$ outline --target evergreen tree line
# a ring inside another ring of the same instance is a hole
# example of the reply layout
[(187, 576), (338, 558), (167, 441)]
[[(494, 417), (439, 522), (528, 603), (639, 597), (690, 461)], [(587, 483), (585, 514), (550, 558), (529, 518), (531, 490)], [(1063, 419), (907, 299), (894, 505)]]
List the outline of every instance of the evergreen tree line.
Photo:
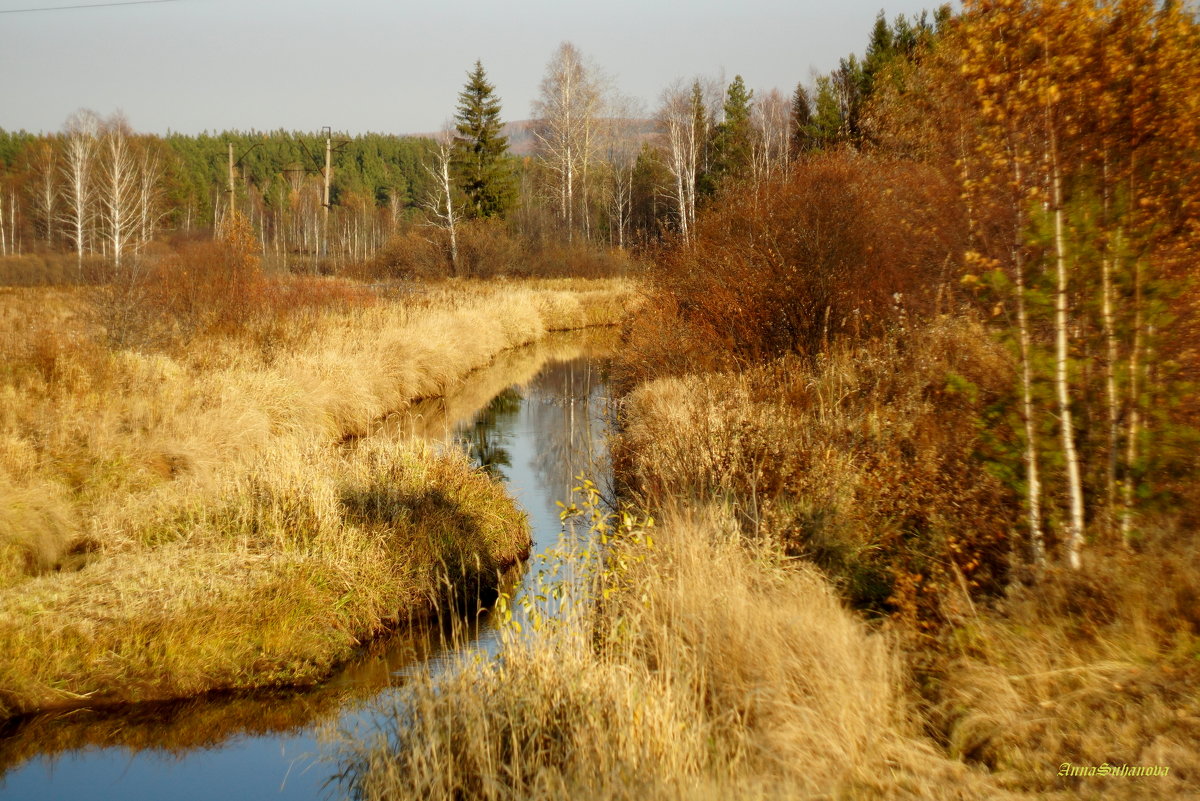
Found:
[[(617, 94), (602, 71), (568, 42), (559, 47), (549, 61), (530, 127), (536, 146), (534, 158), (517, 159), (509, 153), (500, 100), (478, 61), (458, 98), (454, 127), (434, 140), (381, 134), (334, 135), (328, 212), (324, 200), (325, 136), (315, 133), (235, 131), (194, 135), (135, 135), (125, 121), (120, 124), (134, 147), (155, 161), (153, 228), (138, 234), (145, 241), (168, 234), (203, 237), (234, 207), (249, 217), (264, 252), (296, 265), (313, 264), (322, 254), (344, 261), (367, 261), (391, 238), (420, 222), (444, 229), (474, 220), (505, 221), (505, 233), (533, 243), (561, 242), (624, 247), (652, 244), (677, 231), (686, 237), (697, 211), (725, 182), (764, 178), (786, 168), (800, 152), (868, 141), (863, 114), (877, 75), (890, 60), (926, 49), (947, 14), (940, 11), (935, 25), (898, 19), (893, 28), (880, 17), (863, 61), (850, 55), (832, 75), (818, 78), (814, 90), (799, 85), (789, 103), (776, 89), (756, 97), (739, 75), (725, 88), (705, 78), (667, 88), (655, 115)], [(107, 257), (95, 209), (68, 210), (70, 192), (83, 190), (87, 204), (99, 177), (74, 171), (75, 189), (68, 186), (66, 163), (73, 135), (77, 150), (97, 149), (108, 122), (82, 110), (56, 135), (0, 131), (0, 253), (69, 251)], [(87, 119), (83, 134), (70, 128)]]
[[(425, 194), (429, 180), (422, 167), (432, 144), (426, 139), (378, 134), (347, 136), (333, 133), (329, 223), (323, 219), (325, 135), (281, 131), (158, 136), (133, 133), (123, 120), (118, 124), (132, 148), (155, 164), (152, 226), (139, 234), (139, 245), (161, 235), (208, 236), (232, 207), (246, 215), (253, 224), (263, 252), (304, 263), (323, 251), (347, 258), (367, 258), (403, 223), (417, 214), (416, 199)], [(2, 254), (69, 250), (103, 258), (108, 256), (97, 202), (106, 164), (103, 145), (115, 123), (83, 110), (73, 115), (62, 132), (46, 136), (0, 130), (0, 195), (7, 215)], [(230, 145), (235, 163), (230, 171)]]

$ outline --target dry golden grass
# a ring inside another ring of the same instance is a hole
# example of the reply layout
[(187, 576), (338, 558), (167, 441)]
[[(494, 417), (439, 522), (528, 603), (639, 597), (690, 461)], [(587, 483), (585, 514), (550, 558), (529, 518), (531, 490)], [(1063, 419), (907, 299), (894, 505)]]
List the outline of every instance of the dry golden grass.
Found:
[[(1135, 555), (1121, 552), (1091, 553), (1082, 575), (1056, 568), (1030, 586), (1014, 586), (1000, 604), (975, 615), (964, 615), (944, 634), (935, 658), (924, 652), (924, 686), (933, 725), (952, 754), (988, 766), (1005, 786), (1038, 793), (1060, 792), (1065, 797), (1130, 800), (1143, 798), (1186, 799), (1200, 797), (1200, 556), (1193, 546), (1174, 543), (1174, 552)], [(1057, 777), (1059, 765), (1068, 763), (1079, 766), (1121, 765), (1170, 767), (1167, 776), (1147, 778)]]
[[(1053, 569), (1038, 577), (1009, 569), (1021, 550), (1011, 539), (1020, 529), (1018, 502), (983, 466), (982, 409), (1012, 383), (1008, 361), (982, 328), (964, 320), (940, 320), (897, 340), (870, 343), (825, 357), (812, 366), (786, 360), (731, 374), (688, 375), (651, 381), (628, 395), (618, 453), (619, 471), (652, 503), (679, 496), (697, 502), (717, 497), (733, 512), (740, 528), (816, 561), (854, 602), (888, 613), (905, 667), (896, 674), (928, 731), (951, 758), (988, 769), (997, 787), (1065, 799), (1200, 798), (1200, 565), (1192, 534), (1165, 516), (1138, 555), (1091, 546), (1083, 573)], [(1063, 762), (1078, 766), (1169, 766), (1167, 777), (1058, 777)]]
[(597, 586), (614, 590), (601, 605), (583, 605), (533, 638), (512, 637), (499, 661), (464, 660), (445, 677), (420, 680), (408, 690), (377, 743), (348, 746), (343, 780), (362, 798), (596, 799), (711, 798), (971, 799), (1010, 797), (967, 766), (944, 758), (919, 733), (906, 707), (895, 651), (844, 608), (819, 572), (769, 549), (747, 549), (733, 526), (708, 512), (673, 518), (650, 542), (618, 541)]
[(73, 703), (179, 698), (214, 689), (315, 683), (353, 652), (354, 647), (400, 617), (426, 615), (438, 601), (444, 574), (457, 586), (494, 577), (529, 547), (525, 523), (499, 486), (469, 468), (462, 456), (442, 456), (379, 440), (346, 453), (318, 447), (305, 454), (276, 453), (230, 484), (220, 500), (188, 508), (171, 508), (132, 534), (146, 545), (119, 553), (101, 553), (83, 571), (45, 574), (9, 588), (0, 596), (0, 640), (7, 658), (0, 664), (0, 698), (9, 714)]
[(419, 398), (441, 396), (502, 352), (560, 330), (618, 321), (630, 290), (622, 283), (573, 281), (538, 285), (447, 282), (364, 307), (330, 309), (291, 320), (291, 328), (242, 331), (236, 338), (208, 337), (168, 351), (107, 350), (80, 293), (66, 290), (5, 290), (0, 295), (0, 487), (4, 492), (0, 508), (0, 711), (9, 714), (74, 702), (178, 697), (210, 689), (313, 682), (391, 619), (427, 607), (445, 569), (483, 575), (518, 557), (529, 542), (520, 515), (500, 490), (459, 461), (378, 442), (338, 450), (337, 442), (369, 431), (375, 422)]
[(180, 353), (110, 351), (96, 344), (104, 338), (88, 321), (83, 300), (73, 292), (57, 290), (9, 290), (0, 295), (0, 349), (5, 355), (0, 396), (0, 479), (9, 483), (2, 519), (13, 521), (0, 530), (0, 543), (23, 552), (36, 567), (57, 562), (71, 546), (114, 548), (127, 541), (131, 520), (171, 495), (203, 493), (220, 483), (220, 476), (289, 441), (294, 449), (311, 437), (326, 442), (365, 433), (375, 421), (419, 398), (445, 396), (468, 374), (489, 364), (498, 353), (540, 339), (545, 333), (618, 320), (629, 290), (618, 282), (558, 281), (495, 286), (446, 283), (409, 292), (403, 298), (366, 308), (326, 313), (276, 337), (284, 341), (264, 351), (256, 337), (198, 341)]

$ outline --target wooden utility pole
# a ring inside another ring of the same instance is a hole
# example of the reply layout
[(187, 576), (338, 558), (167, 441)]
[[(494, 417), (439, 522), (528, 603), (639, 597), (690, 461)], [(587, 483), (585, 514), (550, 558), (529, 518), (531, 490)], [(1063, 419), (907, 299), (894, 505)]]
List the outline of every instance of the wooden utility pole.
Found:
[(323, 129), (326, 136), (326, 143), (324, 176), (323, 209), (323, 229), (321, 247), (321, 254), (323, 258), (327, 256), (330, 206), (330, 192), (332, 169), (332, 151), (331, 128), (327, 126)]
[(235, 212), (235, 194), (234, 171), (234, 146), (232, 141), (228, 141), (228, 181), (227, 188), (230, 217)]

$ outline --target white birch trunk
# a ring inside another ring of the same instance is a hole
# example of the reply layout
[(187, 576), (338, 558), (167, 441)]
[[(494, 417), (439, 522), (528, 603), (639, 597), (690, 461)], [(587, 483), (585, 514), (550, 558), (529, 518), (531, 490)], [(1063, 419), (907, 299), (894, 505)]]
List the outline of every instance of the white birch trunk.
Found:
[(1056, 269), (1055, 318), (1055, 385), (1067, 478), (1069, 513), (1066, 537), (1067, 561), (1071, 568), (1080, 570), (1084, 531), (1084, 503), (1080, 467), (1075, 442), (1069, 383), (1069, 341), (1068, 330), (1069, 320), (1068, 295), (1069, 289), (1060, 167), (1053, 133), (1051, 139), (1051, 172), (1054, 225), (1054, 246)]
[(92, 112), (80, 111), (72, 115), (68, 120), (62, 173), (65, 183), (66, 210), (63, 218), (76, 253), (78, 276), (82, 280), (84, 254), (87, 247), (93, 216), (95, 199), (94, 176), (94, 165), (98, 143), (99, 121)]

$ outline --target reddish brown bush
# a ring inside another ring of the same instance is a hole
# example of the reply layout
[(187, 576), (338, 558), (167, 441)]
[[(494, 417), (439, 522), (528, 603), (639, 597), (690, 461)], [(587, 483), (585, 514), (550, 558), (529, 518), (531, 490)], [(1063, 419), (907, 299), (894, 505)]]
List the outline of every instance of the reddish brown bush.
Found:
[(966, 226), (954, 187), (932, 168), (914, 163), (868, 160), (854, 154), (822, 154), (799, 165), (790, 176), (776, 181), (738, 188), (722, 198), (698, 220), (693, 241), (680, 244), (660, 259), (654, 273), (655, 288), (667, 299), (648, 307), (672, 309), (678, 316), (677, 334), (692, 341), (696, 351), (724, 354), (734, 362), (754, 361), (786, 354), (815, 355), (837, 338), (873, 336), (900, 322), (901, 315), (926, 315), (932, 310), (950, 264), (965, 246)]
[(449, 275), (450, 263), (448, 250), (429, 236), (432, 232), (413, 227), (391, 238), (371, 261), (350, 271), (358, 277), (366, 279), (417, 279), (440, 278)]
[(452, 267), (448, 235), (438, 228), (414, 227), (392, 238), (371, 261), (351, 269), (349, 273), (364, 280), (431, 279), (455, 276), (471, 278), (512, 277), (566, 277), (599, 278), (626, 275), (635, 269), (628, 255), (597, 243), (537, 243), (513, 233), (504, 222), (496, 220), (473, 220), (457, 227), (458, 262), (456, 268)]
[(91, 294), (93, 313), (108, 335), (109, 343), (119, 347), (181, 347), (202, 336), (250, 336), (264, 343), (278, 343), (286, 332), (296, 332), (295, 320), (329, 308), (344, 309), (373, 303), (374, 295), (366, 289), (345, 280), (313, 276), (267, 275), (261, 269), (256, 243), (247, 223), (242, 218), (225, 227), (217, 240), (182, 242), (178, 250), (157, 257), (150, 268), (114, 271)]

